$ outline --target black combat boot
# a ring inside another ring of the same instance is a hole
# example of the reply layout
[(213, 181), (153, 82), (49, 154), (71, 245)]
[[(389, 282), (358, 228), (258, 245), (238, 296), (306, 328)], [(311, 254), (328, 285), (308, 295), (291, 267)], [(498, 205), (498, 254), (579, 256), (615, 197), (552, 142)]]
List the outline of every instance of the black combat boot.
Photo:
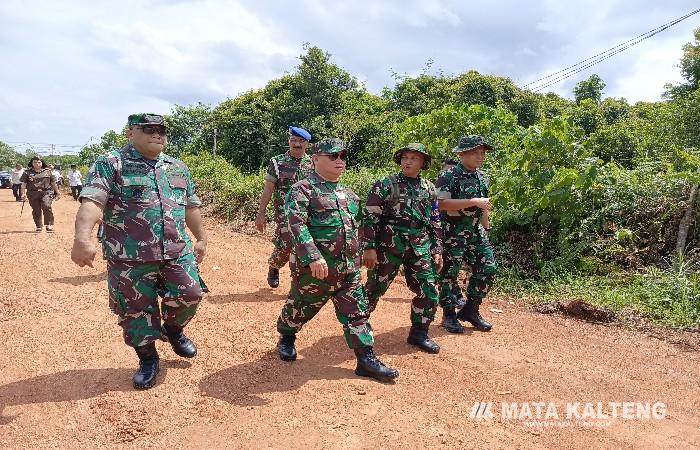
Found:
[(278, 269), (271, 266), (269, 268), (267, 279), (268, 285), (272, 288), (277, 288), (279, 285), (279, 269)]
[(453, 307), (449, 308), (443, 308), (443, 317), (441, 325), (444, 328), (450, 333), (461, 334), (465, 332), (464, 328), (457, 319), (457, 315), (454, 308)]
[(162, 331), (162, 339), (170, 343), (175, 353), (179, 356), (186, 358), (191, 358), (195, 357), (197, 353), (197, 349), (194, 343), (187, 337), (183, 333), (183, 328), (178, 326), (168, 325), (164, 325)]
[(371, 346), (365, 346), (354, 350), (357, 360), (357, 366), (354, 373), (359, 376), (370, 377), (383, 382), (392, 381), (399, 377), (399, 373), (396, 369), (392, 369), (384, 365), (375, 355)]
[(435, 354), (439, 353), (440, 349), (439, 345), (428, 336), (428, 329), (429, 327), (426, 323), (421, 325), (412, 325), (406, 342), (415, 346), (428, 353)]
[(278, 345), (278, 349), (279, 355), (281, 360), (286, 361), (295, 361), (297, 357), (297, 353), (295, 348), (295, 344), (296, 334), (289, 334), (287, 335), (281, 335), (279, 341)]
[(465, 303), (466, 305), (466, 300), (464, 297), (460, 297), (455, 300), (455, 306), (454, 304), (455, 310), (459, 310), (464, 307)]
[(135, 350), (139, 358), (139, 367), (133, 378), (133, 385), (135, 389), (149, 389), (155, 384), (156, 376), (159, 371), (159, 358), (154, 342), (141, 347), (136, 347)]
[(489, 331), (492, 329), (492, 325), (484, 319), (482, 317), (479, 312), (481, 301), (477, 300), (469, 299), (463, 308), (457, 313), (457, 317), (459, 320), (466, 321), (473, 325), (478, 331)]

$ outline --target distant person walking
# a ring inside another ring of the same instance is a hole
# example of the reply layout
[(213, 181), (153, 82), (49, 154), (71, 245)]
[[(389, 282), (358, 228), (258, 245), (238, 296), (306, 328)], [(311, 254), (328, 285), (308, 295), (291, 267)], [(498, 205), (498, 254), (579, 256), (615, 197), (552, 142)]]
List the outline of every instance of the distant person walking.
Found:
[(68, 174), (68, 178), (72, 197), (77, 201), (80, 194), (82, 190), (82, 176), (76, 165), (71, 165), (70, 170)]
[(24, 168), (18, 163), (15, 168), (11, 173), (11, 179), (13, 195), (17, 201), (22, 201), (23, 196), (22, 187), (22, 183), (20, 180), (24, 172)]

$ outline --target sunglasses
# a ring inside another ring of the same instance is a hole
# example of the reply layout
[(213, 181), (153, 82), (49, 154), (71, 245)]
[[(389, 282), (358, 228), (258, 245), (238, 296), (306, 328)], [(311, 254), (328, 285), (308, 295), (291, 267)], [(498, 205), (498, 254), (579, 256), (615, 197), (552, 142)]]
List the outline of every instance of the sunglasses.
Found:
[(346, 152), (342, 152), (338, 153), (331, 154), (327, 153), (323, 153), (322, 155), (328, 157), (329, 161), (334, 161), (338, 159), (339, 158), (344, 161), (347, 161), (348, 156)]
[(148, 135), (152, 135), (156, 133), (160, 134), (161, 136), (165, 136), (166, 134), (166, 129), (164, 126), (152, 125), (147, 125), (145, 126), (139, 126), (143, 133)]

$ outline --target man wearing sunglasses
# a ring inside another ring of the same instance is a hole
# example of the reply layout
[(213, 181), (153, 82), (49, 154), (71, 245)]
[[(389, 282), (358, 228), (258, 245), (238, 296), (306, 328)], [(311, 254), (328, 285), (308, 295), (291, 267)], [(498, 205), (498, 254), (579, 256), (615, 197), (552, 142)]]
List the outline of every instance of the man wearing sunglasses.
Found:
[(292, 284), (288, 298), (277, 321), (277, 329), (281, 335), (278, 348), (281, 360), (294, 361), (297, 355), (295, 347), (296, 333), (315, 316), (331, 297), (336, 310), (336, 316), (343, 326), (346, 342), (354, 351), (357, 358), (356, 374), (389, 382), (400, 376), (397, 370), (386, 367), (373, 353), (374, 336), (368, 318), (367, 302), (361, 282), (360, 270), (361, 266), (359, 234), (360, 212), (359, 198), (352, 190), (338, 182), (346, 167), (346, 153), (344, 143), (338, 139), (324, 139), (313, 147), (312, 159), (316, 171), (307, 178), (293, 185), (286, 199), (285, 206), (289, 227), (295, 247), (290, 259), (290, 267), (292, 274)]
[(279, 270), (288, 263), (292, 247), (291, 240), (284, 211), (284, 201), (287, 193), (293, 184), (305, 178), (313, 172), (313, 165), (311, 159), (306, 153), (306, 149), (311, 138), (311, 134), (303, 128), (289, 126), (289, 149), (287, 153), (275, 156), (270, 160), (265, 178), (264, 188), (260, 200), (259, 210), (256, 219), (256, 228), (263, 233), (267, 221), (266, 214), (267, 205), (272, 197), (273, 201), (275, 229), (274, 250), (268, 261), (269, 267), (267, 281), (270, 287), (275, 288), (279, 287)]
[(384, 295), (403, 264), (407, 285), (414, 294), (410, 316), (411, 326), (407, 342), (426, 352), (436, 354), (441, 347), (428, 336), (428, 329), (434, 319), (439, 299), (437, 284), (437, 275), (442, 265), (441, 227), (435, 186), (428, 180), (420, 177), (421, 171), (429, 167), (431, 159), (424, 144), (410, 143), (395, 152), (394, 160), (401, 168), (400, 172), (377, 181), (369, 191), (363, 217), (363, 229), (364, 265), (369, 269), (366, 287), (370, 313), (375, 309), (380, 297)]
[[(140, 361), (138, 370), (133, 376), (133, 386), (138, 389), (148, 389), (154, 385), (159, 368), (159, 357), (154, 343), (159, 339), (169, 341), (175, 353), (181, 357), (192, 358), (198, 353), (195, 344), (183, 334), (183, 329), (194, 315), (203, 293), (197, 265), (205, 256), (207, 240), (199, 209), (201, 203), (195, 192), (193, 180), (184, 162), (162, 153), (167, 141), (163, 117), (155, 114), (131, 114), (128, 119), (128, 145), (99, 157), (90, 170), (79, 198), (81, 203), (75, 222), (75, 238), (70, 258), (79, 266), (93, 266), (96, 250), (91, 238), (94, 225), (101, 220), (104, 226), (103, 253), (107, 262), (109, 301), (112, 311), (118, 316), (125, 343), (134, 348)], [(185, 229), (190, 229), (197, 242), (193, 245)], [(160, 305), (157, 299), (159, 294), (164, 298)]]

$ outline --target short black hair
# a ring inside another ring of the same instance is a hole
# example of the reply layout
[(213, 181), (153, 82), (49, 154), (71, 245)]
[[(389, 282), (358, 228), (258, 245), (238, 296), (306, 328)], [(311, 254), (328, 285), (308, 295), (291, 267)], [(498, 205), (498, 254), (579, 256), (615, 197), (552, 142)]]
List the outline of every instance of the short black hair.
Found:
[(32, 168), (33, 161), (37, 160), (41, 162), (42, 166), (42, 169), (47, 167), (45, 161), (38, 156), (34, 156), (29, 160), (28, 167), (31, 168)]

